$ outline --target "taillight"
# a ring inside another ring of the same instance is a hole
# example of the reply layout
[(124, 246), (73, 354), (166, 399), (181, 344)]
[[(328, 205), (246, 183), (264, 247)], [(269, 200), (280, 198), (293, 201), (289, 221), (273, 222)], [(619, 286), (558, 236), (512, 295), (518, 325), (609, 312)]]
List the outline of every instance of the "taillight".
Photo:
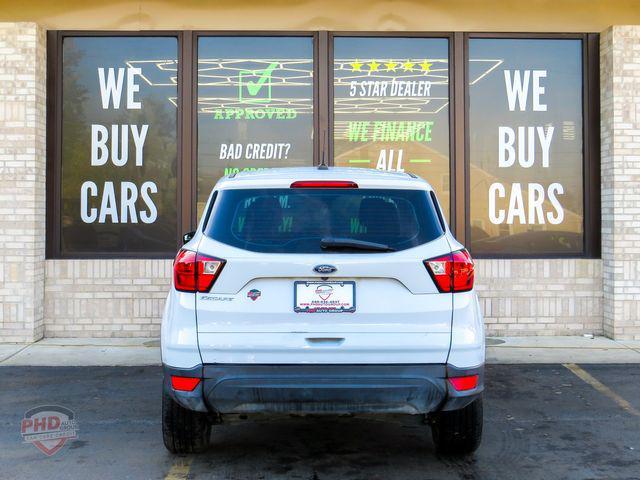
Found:
[(358, 184), (352, 181), (330, 180), (306, 180), (302, 181), (296, 181), (291, 184), (289, 188), (358, 188)]
[(219, 275), (225, 263), (224, 260), (199, 254), (188, 250), (180, 250), (174, 262), (174, 285), (177, 290), (187, 292), (208, 292)]
[(433, 279), (440, 292), (462, 292), (472, 290), (474, 281), (474, 263), (469, 253), (465, 249), (424, 261), (426, 267)]
[(171, 375), (171, 382), (173, 390), (186, 391), (193, 391), (200, 382), (200, 378), (194, 377), (187, 377), (177, 376)]
[(453, 377), (447, 379), (456, 391), (464, 391), (471, 390), (476, 388), (478, 384), (478, 375), (469, 375), (471, 376)]

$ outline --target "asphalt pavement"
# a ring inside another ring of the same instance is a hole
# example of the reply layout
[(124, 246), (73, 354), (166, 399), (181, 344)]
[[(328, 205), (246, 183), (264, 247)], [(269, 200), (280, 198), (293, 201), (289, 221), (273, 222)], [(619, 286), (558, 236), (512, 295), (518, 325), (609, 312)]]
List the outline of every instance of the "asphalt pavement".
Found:
[[(412, 417), (281, 417), (240, 420), (214, 428), (212, 448), (202, 454), (182, 457), (169, 454), (162, 445), (160, 419), (161, 370), (158, 366), (132, 367), (0, 367), (0, 479), (180, 479), (338, 479), (342, 480), (439, 479), (640, 479), (640, 364), (576, 365), (549, 364), (545, 365), (488, 365), (486, 377), (484, 440), (475, 455), (464, 458), (441, 457), (435, 453), (429, 429)], [(21, 422), (27, 411), (41, 405), (59, 405), (74, 412), (78, 438), (68, 440), (57, 453), (48, 456), (21, 437)]]

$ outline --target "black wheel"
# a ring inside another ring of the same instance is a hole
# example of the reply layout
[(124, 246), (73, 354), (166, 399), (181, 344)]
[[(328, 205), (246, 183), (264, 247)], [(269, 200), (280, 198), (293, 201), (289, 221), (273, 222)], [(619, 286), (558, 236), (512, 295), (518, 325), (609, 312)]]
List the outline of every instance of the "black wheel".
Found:
[(440, 412), (433, 417), (431, 426), (432, 430), (432, 436), (438, 452), (445, 454), (452, 454), (456, 455), (472, 453), (478, 448), (481, 442), (483, 425), (483, 409), (482, 398), (480, 397), (462, 409), (458, 410)]
[(206, 413), (198, 412), (186, 409), (173, 400), (168, 394), (163, 393), (162, 404), (162, 426), (164, 443), (167, 449), (173, 453), (183, 454), (200, 452), (206, 449), (210, 443), (211, 423)]

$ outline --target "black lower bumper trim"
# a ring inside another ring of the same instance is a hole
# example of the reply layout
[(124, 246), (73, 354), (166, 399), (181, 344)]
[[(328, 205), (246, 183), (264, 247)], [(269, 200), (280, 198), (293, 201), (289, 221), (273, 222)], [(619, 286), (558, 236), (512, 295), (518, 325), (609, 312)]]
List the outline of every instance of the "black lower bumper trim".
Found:
[[(483, 389), (483, 368), (461, 369), (446, 364), (383, 364), (379, 365), (335, 364), (290, 365), (211, 364), (183, 370), (165, 366), (165, 389), (169, 390), (173, 398), (186, 408), (194, 410), (225, 414), (278, 413), (319, 413), (326, 414), (391, 413), (424, 414), (441, 410), (450, 410), (462, 408), (479, 396)], [(193, 392), (180, 392), (171, 389), (169, 378), (171, 374), (176, 375), (197, 376), (203, 379)], [(446, 380), (447, 376), (458, 376), (479, 374), (479, 386), (471, 391), (456, 392)]]

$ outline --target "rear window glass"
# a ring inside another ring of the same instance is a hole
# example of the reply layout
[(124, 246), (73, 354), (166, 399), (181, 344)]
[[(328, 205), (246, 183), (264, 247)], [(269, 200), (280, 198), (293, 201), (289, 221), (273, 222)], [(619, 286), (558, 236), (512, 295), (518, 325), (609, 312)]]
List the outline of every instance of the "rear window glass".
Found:
[[(242, 189), (221, 191), (205, 231), (206, 235), (220, 242), (250, 251), (277, 253), (316, 253), (325, 251), (321, 248), (321, 240), (335, 238), (383, 244), (395, 250), (403, 250), (429, 242), (442, 235), (443, 231), (426, 190), (356, 189), (286, 189)], [(332, 253), (346, 252), (351, 253), (368, 251), (346, 248)]]

